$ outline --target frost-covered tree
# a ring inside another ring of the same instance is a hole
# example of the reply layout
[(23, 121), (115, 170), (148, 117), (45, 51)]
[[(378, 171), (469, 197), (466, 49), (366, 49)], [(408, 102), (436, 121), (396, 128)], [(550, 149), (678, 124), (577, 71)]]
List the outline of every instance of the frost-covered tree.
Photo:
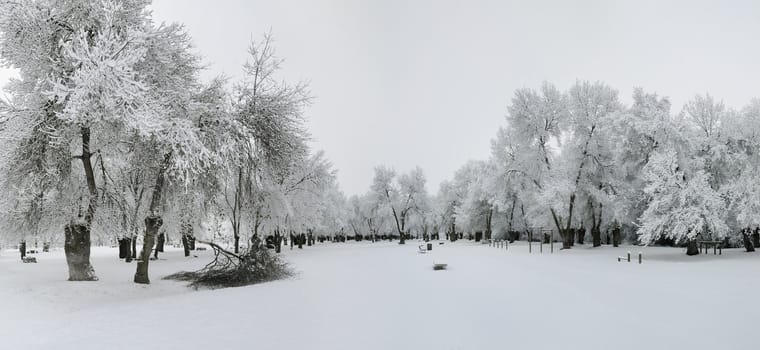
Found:
[[(108, 163), (118, 152), (127, 135), (139, 134), (142, 138), (157, 135), (161, 128), (162, 112), (148, 88), (144, 63), (151, 55), (149, 47), (156, 30), (150, 20), (146, 1), (137, 0), (113, 1), (52, 1), (0, 2), (0, 55), (4, 64), (18, 69), (21, 77), (10, 84), (9, 89), (13, 97), (10, 127), (4, 130), (11, 153), (4, 161), (5, 178), (14, 179), (12, 188), (5, 188), (18, 200), (14, 206), (27, 214), (27, 218), (39, 217), (40, 207), (51, 219), (46, 221), (52, 228), (65, 222), (65, 247), (70, 280), (97, 280), (89, 258), (91, 229), (96, 217), (103, 193), (102, 185), (108, 174), (95, 168)], [(32, 161), (19, 161), (24, 156)]]
[(729, 232), (725, 221), (726, 213), (726, 204), (720, 194), (711, 187), (709, 174), (698, 168), (687, 175), (679, 161), (678, 155), (673, 150), (667, 150), (652, 155), (650, 162), (643, 168), (643, 177), (646, 184), (644, 191), (649, 197), (647, 208), (642, 215), (639, 230), (640, 240), (645, 243), (651, 243), (660, 238), (667, 238), (688, 243), (687, 255), (699, 254), (696, 243), (698, 237), (722, 238)]
[(275, 74), (281, 69), (282, 59), (276, 56), (272, 34), (266, 34), (262, 40), (251, 44), (249, 48), (249, 60), (244, 66), (244, 78), (234, 87), (233, 98), (233, 115), (240, 127), (241, 138), (237, 152), (238, 156), (233, 162), (224, 182), (224, 208), (233, 230), (235, 252), (239, 251), (239, 241), (244, 221), (248, 221), (250, 226), (257, 227), (262, 218), (262, 209), (268, 205), (261, 200), (271, 193), (265, 186), (289, 177), (298, 163), (307, 157), (308, 151), (306, 144), (308, 134), (304, 127), (304, 108), (309, 105), (311, 98), (307, 85), (303, 83), (292, 84), (279, 80)]
[(408, 229), (407, 226), (408, 221), (413, 214), (418, 205), (418, 202), (426, 196), (426, 190), (425, 186), (426, 180), (422, 169), (418, 167), (412, 170), (408, 173), (397, 176), (395, 171), (387, 167), (379, 166), (375, 168), (375, 174), (372, 185), (371, 190), (377, 201), (388, 208), (400, 238), (399, 244), (404, 244)]

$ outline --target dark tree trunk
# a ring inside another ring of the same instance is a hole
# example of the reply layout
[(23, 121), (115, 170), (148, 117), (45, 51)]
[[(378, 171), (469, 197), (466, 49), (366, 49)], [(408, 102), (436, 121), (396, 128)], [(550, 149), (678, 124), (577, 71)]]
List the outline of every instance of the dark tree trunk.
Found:
[(184, 254), (185, 258), (190, 256), (191, 245), (190, 242), (190, 238), (193, 234), (193, 226), (187, 222), (183, 222), (180, 227), (181, 235), (181, 242), (183, 246)]
[(690, 256), (696, 255), (700, 254), (699, 249), (697, 245), (697, 241), (694, 239), (692, 239), (687, 242), (687, 250), (686, 254)]
[(239, 235), (235, 235), (234, 238), (234, 251), (237, 255), (239, 252), (239, 245), (240, 237)]
[(158, 253), (164, 251), (165, 237), (165, 235), (166, 234), (162, 233), (157, 235), (156, 245), (154, 253), (154, 258), (158, 260)]
[(760, 246), (760, 228), (756, 228), (753, 233), (752, 236), (752, 238), (753, 246), (756, 247)]
[(743, 244), (745, 248), (746, 252), (754, 252), (755, 250), (755, 246), (751, 240), (748, 232), (749, 230), (742, 232)]
[(574, 238), (574, 229), (570, 228), (568, 228), (564, 230), (563, 239), (562, 249), (569, 249), (573, 246)]
[(593, 243), (593, 247), (597, 247), (601, 246), (601, 230), (597, 227), (594, 228), (593, 227), (591, 231)]
[(150, 282), (148, 274), (148, 271), (150, 256), (157, 234), (163, 223), (162, 218), (156, 215), (157, 216), (150, 216), (145, 219), (146, 230), (145, 232), (142, 250), (140, 256), (140, 260), (138, 261), (136, 273), (134, 277), (134, 282), (141, 284), (149, 284)]
[(183, 234), (181, 238), (182, 243), (184, 251), (184, 256), (187, 257), (190, 255), (190, 247), (187, 234)]
[(26, 242), (24, 241), (22, 241), (19, 245), (20, 258), (23, 260), (25, 258), (26, 254)]
[(130, 244), (131, 248), (128, 256), (126, 260), (126, 262), (130, 262), (135, 259), (136, 259), (136, 250), (137, 252), (136, 246), (137, 242), (137, 238), (138, 237), (134, 236), (130, 239)]
[(577, 232), (577, 243), (582, 245), (584, 242), (586, 233), (586, 229), (583, 227), (581, 227)]
[(119, 246), (119, 258), (122, 259), (126, 259), (131, 254), (130, 249), (130, 244), (129, 239), (125, 237), (118, 240)]
[(489, 240), (492, 238), (492, 224), (493, 208), (489, 208), (489, 210), (486, 216), (486, 228), (484, 234), (484, 239)]
[(620, 228), (616, 226), (612, 231), (612, 239), (613, 247), (618, 247), (620, 243), (621, 239), (621, 232)]
[[(97, 280), (94, 270), (90, 262), (90, 229), (97, 206), (98, 192), (95, 181), (95, 177), (91, 161), (92, 154), (90, 151), (90, 129), (86, 127), (80, 128), (82, 140), (82, 154), (78, 157), (82, 162), (84, 172), (88, 191), (88, 200), (87, 209), (83, 218), (78, 218), (76, 222), (71, 222), (64, 228), (65, 238), (64, 250), (69, 270), (69, 281), (93, 281)], [(83, 219), (83, 222), (78, 221)]]
[(65, 239), (64, 247), (69, 273), (69, 281), (94, 281), (98, 280), (90, 263), (90, 231), (87, 225), (80, 223), (70, 223), (64, 227)]

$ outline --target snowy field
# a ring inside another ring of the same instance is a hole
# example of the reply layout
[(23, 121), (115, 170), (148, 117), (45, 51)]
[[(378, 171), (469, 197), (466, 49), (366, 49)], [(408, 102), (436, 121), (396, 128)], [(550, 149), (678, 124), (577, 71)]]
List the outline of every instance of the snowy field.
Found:
[[(37, 254), (39, 264), (21, 264), (16, 251), (6, 250), (0, 254), (0, 349), (126, 349), (145, 348), (174, 349), (628, 349), (759, 349), (756, 333), (760, 312), (757, 302), (760, 280), (757, 276), (760, 254), (743, 253), (740, 249), (725, 250), (722, 256), (704, 255), (688, 257), (678, 248), (603, 247), (592, 249), (585, 247), (549, 254), (528, 253), (524, 242), (511, 246), (508, 251), (470, 242), (436, 245), (430, 254), (417, 254), (417, 241), (403, 246), (393, 243), (326, 243), (300, 250), (284, 250), (283, 255), (299, 273), (295, 278), (248, 287), (195, 291), (178, 282), (161, 280), (162, 276), (178, 271), (200, 268), (210, 259), (211, 251), (197, 251), (198, 258), (183, 258), (181, 250), (170, 250), (151, 264), (151, 286), (132, 284), (135, 265), (118, 260), (115, 248), (93, 248), (93, 264), (101, 281), (69, 283), (63, 251)], [(615, 258), (628, 250), (644, 252), (644, 264), (618, 263)], [(447, 271), (432, 271), (433, 262), (450, 264)]]

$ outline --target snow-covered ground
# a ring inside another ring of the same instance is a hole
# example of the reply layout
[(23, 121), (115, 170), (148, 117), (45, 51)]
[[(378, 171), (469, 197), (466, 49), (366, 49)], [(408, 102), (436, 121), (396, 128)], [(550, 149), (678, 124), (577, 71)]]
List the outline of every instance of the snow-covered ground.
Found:
[[(180, 250), (172, 249), (151, 264), (151, 286), (132, 284), (135, 265), (118, 260), (115, 248), (93, 248), (93, 263), (100, 282), (67, 282), (66, 263), (61, 250), (37, 254), (39, 264), (22, 264), (12, 249), (0, 253), (0, 349), (176, 349), (613, 349), (758, 349), (760, 344), (756, 337), (760, 319), (758, 270), (760, 253), (744, 253), (738, 249), (725, 250), (722, 256), (705, 255), (686, 257), (682, 249), (643, 247), (598, 248), (578, 247), (572, 250), (528, 254), (525, 243), (514, 244), (508, 251), (470, 242), (436, 245), (430, 254), (418, 254), (416, 241), (403, 246), (393, 243), (326, 243), (300, 250), (284, 250), (283, 255), (299, 273), (292, 279), (239, 288), (194, 291), (180, 282), (160, 280), (162, 276), (181, 270), (197, 269), (209, 261), (211, 252), (195, 252), (198, 258), (184, 258)], [(644, 264), (618, 263), (616, 256), (644, 251)], [(432, 263), (448, 263), (449, 270), (433, 272)]]

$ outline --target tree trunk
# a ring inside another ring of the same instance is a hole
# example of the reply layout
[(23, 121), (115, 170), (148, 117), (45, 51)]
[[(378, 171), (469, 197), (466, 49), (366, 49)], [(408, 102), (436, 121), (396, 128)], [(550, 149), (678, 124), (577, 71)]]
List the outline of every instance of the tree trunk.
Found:
[(582, 245), (584, 242), (586, 233), (586, 229), (583, 227), (581, 227), (577, 232), (577, 243)]
[(183, 233), (181, 239), (184, 251), (184, 256), (187, 257), (190, 255), (190, 248), (188, 239), (187, 235)]
[(756, 228), (753, 233), (752, 236), (752, 238), (753, 246), (756, 247), (760, 246), (760, 228)]
[(485, 237), (484, 238), (489, 241), (492, 237), (492, 222), (493, 208), (489, 208), (488, 215), (487, 213), (486, 220), (486, 228), (484, 233)]
[(141, 284), (149, 284), (150, 282), (148, 274), (148, 270), (151, 250), (152, 251), (155, 239), (158, 232), (163, 223), (162, 218), (156, 215), (154, 216), (150, 216), (145, 219), (146, 230), (145, 232), (142, 250), (140, 256), (140, 260), (138, 261), (136, 273), (134, 277), (134, 282)]
[(138, 262), (136, 272), (134, 278), (134, 283), (145, 284), (149, 284), (148, 270), (150, 255), (152, 249), (158, 232), (164, 222), (159, 214), (159, 209), (161, 205), (161, 200), (163, 192), (165, 172), (169, 165), (171, 157), (171, 153), (164, 154), (164, 159), (158, 172), (155, 185), (153, 189), (149, 210), (150, 214), (145, 219), (145, 234), (143, 242), (143, 247), (141, 253), (141, 258)]
[(598, 227), (594, 227), (591, 231), (593, 243), (593, 247), (597, 247), (601, 246), (601, 232), (599, 228)]
[(130, 241), (131, 243), (131, 249), (129, 257), (126, 262), (130, 262), (134, 259), (136, 259), (137, 236), (136, 235), (132, 237)]
[(743, 244), (745, 248), (746, 252), (753, 252), (755, 251), (755, 247), (753, 243), (750, 239), (750, 235), (746, 232), (749, 230), (742, 232)]
[(700, 254), (697, 244), (697, 243), (696, 239), (692, 239), (687, 242), (687, 250), (686, 254), (690, 256), (696, 255)]
[(25, 258), (26, 254), (26, 242), (24, 241), (22, 241), (19, 246), (20, 258), (23, 260)]
[(89, 228), (86, 224), (73, 222), (65, 226), (64, 230), (65, 236), (65, 242), (64, 247), (69, 273), (69, 281), (96, 281), (98, 280), (90, 263), (90, 232)]
[(618, 247), (620, 243), (621, 239), (621, 232), (620, 228), (616, 226), (612, 231), (612, 235), (613, 247)]
[(592, 225), (591, 232), (593, 244), (593, 247), (597, 247), (601, 246), (601, 230), (600, 230), (602, 218), (602, 205), (600, 202), (599, 216), (597, 220), (593, 204), (589, 198), (589, 204), (591, 208), (592, 220)]
[(131, 253), (130, 250), (130, 239), (125, 237), (118, 240), (119, 246), (119, 258), (121, 259), (125, 259), (129, 257)]
[(158, 259), (158, 253), (164, 251), (165, 237), (165, 233), (158, 234), (156, 244), (154, 255), (154, 259)]
[(563, 249), (571, 249), (574, 239), (574, 229), (570, 228), (565, 228), (567, 229), (564, 229), (562, 250)]
[(64, 228), (65, 238), (65, 246), (64, 244), (66, 258), (69, 269), (69, 281), (95, 281), (98, 279), (90, 262), (90, 232), (91, 226), (97, 205), (98, 193), (91, 161), (92, 154), (90, 151), (90, 129), (86, 127), (80, 128), (82, 139), (82, 154), (78, 157), (82, 161), (88, 192), (88, 199), (87, 210), (83, 218), (78, 218), (76, 222), (73, 221)]

